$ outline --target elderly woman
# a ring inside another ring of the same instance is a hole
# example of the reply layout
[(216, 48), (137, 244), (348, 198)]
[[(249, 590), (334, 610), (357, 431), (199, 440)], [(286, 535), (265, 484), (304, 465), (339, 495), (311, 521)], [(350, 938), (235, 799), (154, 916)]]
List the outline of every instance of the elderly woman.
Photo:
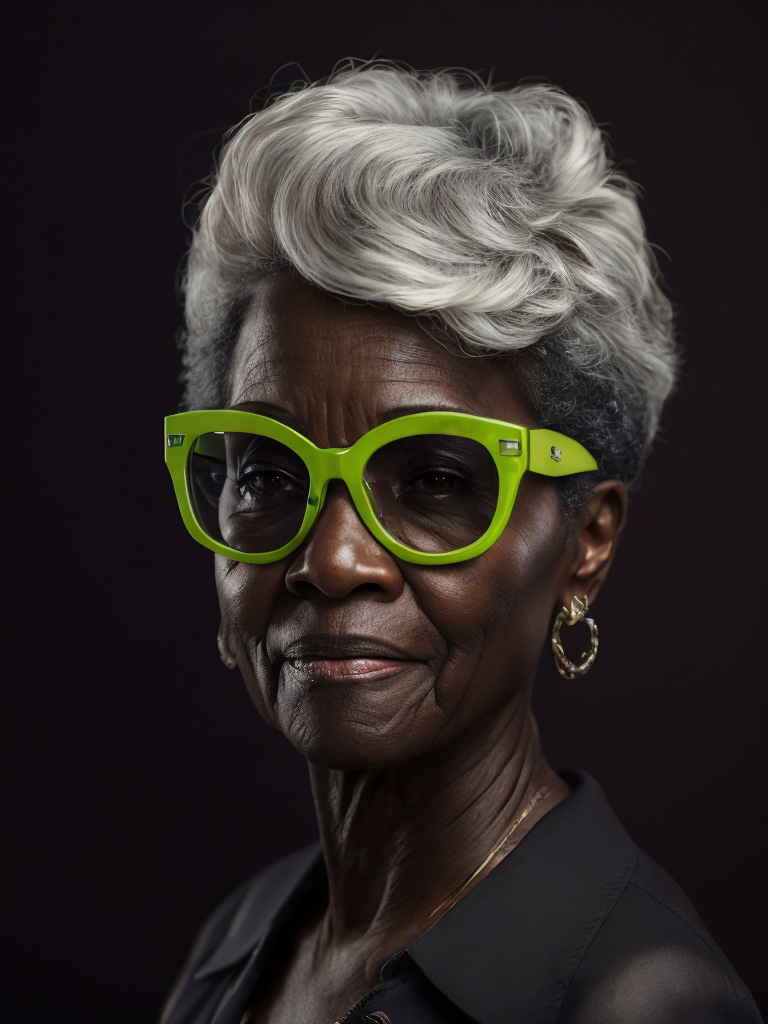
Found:
[[(600, 131), (581, 105), (556, 88), (535, 84), (493, 92), (472, 78), (378, 64), (347, 69), (323, 83), (288, 93), (242, 124), (229, 139), (194, 237), (186, 281), (186, 411), (166, 420), (166, 455), (184, 521), (192, 536), (216, 554), (221, 659), (239, 669), (258, 709), (307, 759), (322, 841), (272, 865), (230, 896), (202, 930), (164, 1010), (163, 1024), (459, 1024), (663, 1024), (758, 1021), (754, 1002), (676, 884), (631, 842), (593, 779), (581, 772), (555, 773), (544, 759), (530, 705), (532, 680), (544, 649), (567, 679), (587, 672), (598, 651), (597, 627), (588, 614), (607, 574), (625, 518), (628, 487), (636, 480), (676, 374), (670, 305), (660, 289), (631, 182), (611, 165)], [(580, 622), (581, 658), (564, 650), (569, 628)]]

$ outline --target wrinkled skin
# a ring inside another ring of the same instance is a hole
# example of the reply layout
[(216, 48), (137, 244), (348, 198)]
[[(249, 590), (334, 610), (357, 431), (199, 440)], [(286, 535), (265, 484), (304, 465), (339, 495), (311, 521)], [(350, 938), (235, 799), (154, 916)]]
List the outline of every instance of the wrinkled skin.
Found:
[[(515, 834), (518, 839), (569, 790), (543, 759), (529, 703), (532, 679), (557, 611), (577, 593), (594, 600), (607, 571), (625, 515), (627, 493), (616, 480), (598, 484), (570, 537), (551, 480), (526, 472), (509, 524), (499, 540), (478, 559), (432, 568), (401, 562), (375, 541), (359, 519), (343, 482), (332, 482), (319, 520), (300, 548), (282, 562), (265, 565), (239, 563), (217, 556), (216, 572), (222, 619), (219, 641), (224, 659), (238, 665), (259, 711), (308, 759), (329, 876), (329, 893), (275, 957), (267, 984), (255, 996), (253, 1021), (327, 1023), (339, 1018), (376, 982), (381, 964), (434, 922), (429, 914), (472, 872), (538, 790), (546, 793)], [(412, 319), (391, 311), (347, 305), (284, 272), (259, 284), (241, 330), (232, 364), (230, 406), (281, 418), (321, 447), (347, 447), (390, 414), (447, 408), (536, 427), (512, 372), (502, 373), (497, 360), (463, 357), (434, 340)], [(330, 679), (314, 666), (357, 653), (350, 636), (385, 645), (394, 670), (382, 677)]]

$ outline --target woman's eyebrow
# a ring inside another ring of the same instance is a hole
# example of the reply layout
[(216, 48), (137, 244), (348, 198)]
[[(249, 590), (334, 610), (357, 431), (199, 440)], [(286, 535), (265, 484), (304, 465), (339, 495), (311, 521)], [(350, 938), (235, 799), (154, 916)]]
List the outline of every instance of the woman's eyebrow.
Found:
[[(426, 412), (455, 412), (476, 415), (480, 414), (476, 411), (453, 405), (434, 402), (399, 406), (390, 409), (380, 415), (379, 422), (384, 423), (402, 416)], [(271, 403), (256, 401), (245, 401), (234, 404), (232, 408), (252, 412), (257, 412), (278, 420), (295, 429), (299, 429), (297, 419), (289, 410)]]
[(284, 408), (270, 403), (255, 401), (246, 401), (235, 404), (231, 407), (232, 409), (258, 413), (270, 417), (279, 421), (297, 430), (297, 421), (295, 416), (291, 412)]
[(388, 410), (380, 416), (380, 422), (383, 423), (402, 416), (410, 415), (425, 412), (451, 412), (462, 413), (472, 415), (479, 415), (477, 411), (467, 409), (453, 405), (433, 403), (419, 404), (399, 406)]

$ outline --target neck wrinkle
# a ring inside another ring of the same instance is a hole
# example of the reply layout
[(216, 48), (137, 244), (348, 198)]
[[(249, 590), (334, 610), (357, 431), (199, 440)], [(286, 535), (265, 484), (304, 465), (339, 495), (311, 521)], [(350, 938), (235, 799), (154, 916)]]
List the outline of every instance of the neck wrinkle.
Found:
[(396, 768), (378, 771), (342, 771), (309, 766), (329, 882), (329, 902), (321, 938), (323, 946), (339, 948), (368, 939), (375, 945), (393, 945), (391, 956), (438, 920), (430, 916), (477, 868), (548, 777), (556, 778), (544, 759), (527, 692), (497, 715), (473, 738), (463, 737), (439, 751)]

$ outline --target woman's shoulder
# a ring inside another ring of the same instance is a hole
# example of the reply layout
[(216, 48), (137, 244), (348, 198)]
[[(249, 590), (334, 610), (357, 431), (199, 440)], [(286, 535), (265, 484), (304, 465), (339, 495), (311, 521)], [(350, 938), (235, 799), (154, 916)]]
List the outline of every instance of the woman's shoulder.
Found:
[(209, 1020), (231, 979), (231, 969), (248, 957), (278, 914), (309, 886), (315, 884), (320, 860), (320, 843), (315, 843), (276, 860), (254, 874), (251, 878), (228, 895), (216, 908), (201, 928), (165, 1004), (159, 1024), (185, 1020)]
[(471, 1019), (487, 1024), (502, 1024), (509, 1019), (568, 1024), (759, 1024), (761, 1019), (751, 996), (702, 923), (686, 896), (665, 872), (639, 850), (613, 813), (600, 786), (584, 772), (562, 773), (573, 789), (570, 795), (543, 817), (508, 857), (427, 932), (408, 947), (415, 962)]
[(704, 925), (680, 886), (649, 857), (638, 850), (636, 865), (623, 891), (595, 934), (573, 974), (557, 1020), (561, 1024), (680, 1024), (760, 1024), (761, 1018), (749, 992)]

